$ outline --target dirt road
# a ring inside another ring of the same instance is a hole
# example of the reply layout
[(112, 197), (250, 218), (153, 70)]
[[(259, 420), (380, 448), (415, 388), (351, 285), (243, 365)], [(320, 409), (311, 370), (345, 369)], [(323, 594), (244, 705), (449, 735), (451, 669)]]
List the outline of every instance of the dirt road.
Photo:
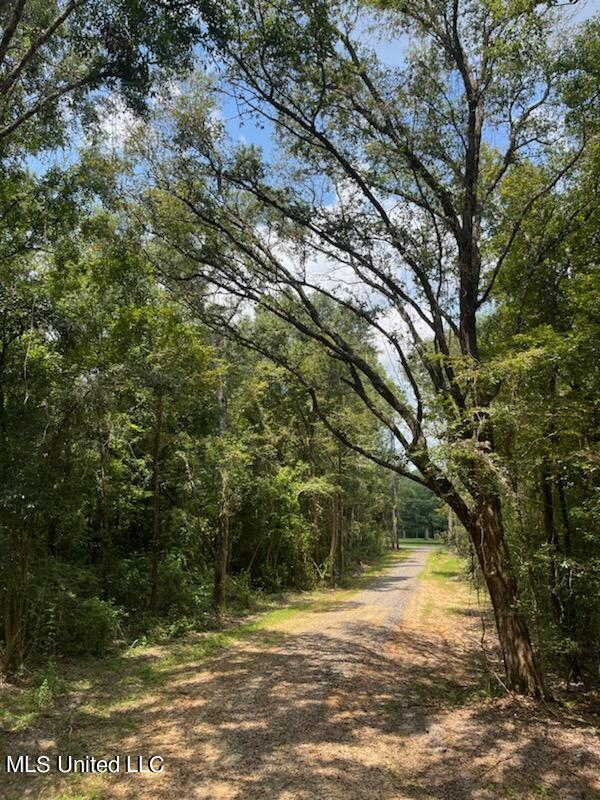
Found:
[[(555, 720), (550, 722), (533, 707), (488, 700), (467, 702), (480, 680), (479, 625), (470, 588), (447, 573), (440, 577), (433, 566), (426, 581), (416, 580), (432, 551), (419, 547), (360, 592), (340, 603), (323, 601), (304, 613), (292, 614), (201, 668), (187, 667), (172, 681), (166, 702), (164, 690), (146, 713), (144, 751), (161, 753), (167, 766), (164, 776), (148, 779), (148, 797), (206, 800), (475, 800), (546, 797), (555, 800), (592, 800), (598, 789), (598, 742), (593, 733), (569, 730)], [(145, 798), (139, 777), (132, 785), (118, 784), (123, 797)], [(130, 750), (141, 747), (139, 734), (122, 744)]]
[(283, 609), (263, 617), (254, 627), (237, 629), (208, 657), (202, 637), (156, 650), (142, 649), (114, 674), (97, 675), (88, 692), (72, 698), (41, 725), (13, 743), (13, 752), (162, 756), (165, 772), (156, 775), (12, 776), (0, 789), (0, 798), (14, 800), (259, 800), (539, 800), (592, 800), (600, 797), (600, 750), (593, 722), (547, 713), (542, 706), (508, 697), (494, 699), (485, 695), (485, 675), (481, 667), (481, 629), (474, 591), (462, 580), (457, 560), (419, 547), (359, 592), (309, 594), (300, 611)]
[(162, 754), (167, 766), (161, 779), (151, 779), (153, 797), (218, 798), (301, 800), (367, 799), (399, 797), (389, 761), (395, 754), (384, 754), (385, 720), (380, 708), (394, 696), (397, 664), (385, 657), (385, 651), (414, 591), (417, 577), (431, 551), (425, 548), (416, 549), (366, 589), (330, 609), (327, 603), (271, 625), (264, 635), (243, 644), (214, 661), (204, 670), (184, 671), (173, 686), (168, 713), (154, 717), (149, 708), (145, 749)]

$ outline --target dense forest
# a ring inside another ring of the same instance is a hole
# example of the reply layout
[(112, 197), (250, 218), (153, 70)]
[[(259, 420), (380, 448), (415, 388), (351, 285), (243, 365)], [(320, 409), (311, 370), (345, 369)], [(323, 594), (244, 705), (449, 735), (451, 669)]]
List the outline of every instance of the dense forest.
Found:
[[(224, 613), (251, 607), (256, 596), (337, 583), (404, 537), (442, 537), (472, 560), (475, 579), (489, 594), (509, 689), (536, 696), (547, 694), (547, 673), (575, 681), (597, 681), (600, 668), (600, 203), (600, 20), (572, 21), (553, 0), (429, 0), (340, 3), (329, 0), (189, 0), (9, 0), (0, 9), (0, 648), (3, 673), (12, 680), (35, 664), (65, 655), (102, 654), (119, 642), (176, 635), (221, 624)], [(378, 43), (385, 34), (396, 42), (393, 56)]]

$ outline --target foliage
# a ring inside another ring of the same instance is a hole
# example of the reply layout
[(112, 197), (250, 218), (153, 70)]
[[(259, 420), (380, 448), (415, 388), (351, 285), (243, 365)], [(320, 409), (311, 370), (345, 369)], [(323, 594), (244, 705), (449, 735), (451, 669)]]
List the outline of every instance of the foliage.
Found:
[[(221, 470), (226, 462), (232, 482), (232, 531), (229, 560), (228, 603), (234, 611), (251, 609), (263, 593), (311, 587), (322, 580), (331, 559), (330, 539), (334, 513), (340, 537), (332, 574), (341, 579), (358, 559), (378, 555), (389, 539), (389, 475), (345, 448), (312, 415), (307, 390), (284, 369), (237, 346), (220, 346), (209, 329), (162, 287), (142, 256), (136, 231), (121, 227), (116, 215), (103, 210), (66, 221), (52, 253), (36, 257), (37, 268), (32, 271), (29, 250), (8, 261), (2, 316), (4, 344), (0, 381), (3, 448), (0, 457), (3, 496), (1, 526), (3, 609), (21, 622), (20, 633), (5, 629), (5, 656), (31, 663), (45, 657), (107, 653), (115, 639), (165, 638), (214, 625), (211, 586), (221, 498)], [(324, 385), (337, 386), (337, 374), (323, 354), (286, 335), (287, 348), (296, 349)], [(342, 403), (344, 424), (378, 440), (378, 427), (348, 390)], [(244, 322), (251, 336), (280, 340), (284, 332), (260, 318)], [(160, 540), (152, 535), (156, 490), (153, 477), (157, 457), (160, 464)], [(227, 427), (221, 429), (217, 398), (218, 385), (225, 386)], [(160, 447), (156, 454), (156, 395), (163, 397)], [(149, 607), (152, 581), (156, 580), (156, 606)], [(156, 577), (152, 573), (153, 553), (158, 556)], [(40, 693), (53, 692), (49, 683)]]
[[(237, 611), (249, 609), (262, 594), (343, 581), (359, 561), (377, 556), (401, 534), (427, 536), (451, 526), (449, 536), (478, 568), (492, 598), (509, 685), (537, 696), (544, 690), (535, 656), (572, 679), (597, 675), (600, 584), (598, 234), (598, 19), (592, 20), (568, 40), (560, 35), (560, 3), (483, 0), (347, 3), (297, 0), (196, 2), (13, 0), (0, 9), (0, 602), (3, 670), (11, 675), (50, 656), (105, 653), (116, 639), (162, 638), (213, 625), (224, 604)], [(230, 97), (262, 129), (264, 148), (233, 138), (217, 99)], [(115, 113), (137, 123), (126, 146), (106, 149), (101, 133)], [(406, 45), (391, 67), (362, 35), (368, 25)], [(56, 691), (51, 674), (39, 682), (39, 704), (50, 702)], [(195, 56), (213, 61), (210, 77), (190, 73)]]

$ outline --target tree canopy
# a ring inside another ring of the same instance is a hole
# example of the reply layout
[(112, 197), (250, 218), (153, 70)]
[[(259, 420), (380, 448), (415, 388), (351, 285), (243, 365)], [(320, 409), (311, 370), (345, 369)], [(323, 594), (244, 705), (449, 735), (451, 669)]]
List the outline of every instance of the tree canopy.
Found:
[[(405, 536), (457, 528), (490, 594), (509, 688), (539, 697), (545, 693), (544, 669), (557, 666), (573, 677), (590, 673), (600, 654), (588, 635), (598, 623), (598, 169), (598, 19), (574, 29), (559, 3), (474, 0), (345, 2), (292, 0), (195, 2), (13, 0), (0, 11), (0, 270), (0, 437), (3, 663), (8, 673), (36, 654), (91, 646), (85, 637), (69, 638), (77, 601), (85, 602), (101, 643), (122, 632), (206, 624), (209, 615), (258, 592), (340, 581), (362, 561)], [(102, 143), (103, 122), (111, 107), (129, 115), (124, 147)], [(237, 118), (261, 134), (250, 144), (226, 115), (234, 107)], [(384, 55), (381, 40), (396, 44), (394, 58)]]

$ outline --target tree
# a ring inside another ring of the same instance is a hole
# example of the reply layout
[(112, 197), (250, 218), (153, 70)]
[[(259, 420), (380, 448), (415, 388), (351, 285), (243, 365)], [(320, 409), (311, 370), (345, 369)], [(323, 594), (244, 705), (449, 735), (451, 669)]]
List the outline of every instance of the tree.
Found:
[[(498, 452), (507, 479), (505, 489), (513, 509), (506, 528), (520, 555), (520, 573), (528, 576), (523, 593), (536, 617), (536, 628), (545, 632), (540, 644), (549, 662), (560, 667), (569, 679), (579, 679), (586, 669), (594, 670), (598, 655), (586, 632), (594, 628), (599, 613), (595, 573), (598, 545), (596, 434), (598, 427), (598, 331), (595, 247), (593, 243), (598, 231), (597, 209), (588, 205), (588, 197), (597, 195), (597, 154), (581, 167), (571, 192), (562, 194), (558, 210), (553, 199), (541, 205), (508, 261), (496, 291), (497, 306), (484, 327), (482, 342), (501, 385), (490, 410), (499, 435)], [(515, 176), (516, 192), (522, 180), (532, 181), (532, 169)], [(565, 238), (557, 234), (567, 224), (573, 231)]]
[[(87, 188), (101, 184), (105, 161), (87, 158), (88, 175), (81, 164), (41, 183), (20, 178), (12, 187), (31, 203), (35, 220), (42, 186), (65, 191), (52, 209), (60, 214), (43, 248), (43, 225), (31, 230), (24, 224), (1, 228), (5, 258), (0, 296), (0, 650), (3, 672), (12, 677), (41, 659), (61, 654), (102, 653), (117, 637), (161, 636), (212, 623), (213, 604), (248, 607), (255, 589), (270, 591), (314, 586), (331, 562), (334, 581), (342, 579), (357, 559), (377, 555), (385, 545), (389, 502), (384, 493), (388, 477), (344, 446), (323, 427), (304, 384), (285, 369), (228, 341), (222, 347), (196, 313), (157, 280), (155, 259), (165, 255), (136, 224), (125, 218), (118, 202), (113, 212), (98, 207), (99, 193)], [(381, 428), (348, 387), (339, 392), (337, 367), (312, 340), (265, 316), (247, 316), (241, 325), (246, 335), (287, 357), (298, 358), (322, 389), (321, 400), (356, 437), (377, 447)], [(365, 326), (324, 303), (321, 311), (363, 351), (375, 355)], [(227, 538), (222, 538), (223, 511), (227, 513)], [(335, 529), (334, 559), (327, 561)]]
[[(433, 491), (451, 507), (469, 533), (490, 593), (509, 687), (536, 696), (544, 692), (519, 594), (504, 528), (501, 483), (490, 405), (498, 388), (480, 349), (479, 330), (498, 280), (531, 215), (548, 196), (559, 197), (590, 142), (586, 125), (565, 125), (554, 3), (488, 3), (477, 0), (379, 2), (379, 25), (412, 39), (398, 67), (388, 67), (354, 35), (365, 23), (365, 7), (325, 2), (214, 3), (208, 0), (199, 4), (207, 23), (206, 46), (221, 70), (220, 90), (235, 97), (245, 112), (271, 126), (279, 155), (268, 162), (253, 146), (228, 147), (221, 128), (190, 98), (173, 112), (177, 130), (168, 158), (149, 153), (156, 185), (179, 220), (170, 223), (167, 202), (148, 201), (154, 232), (177, 253), (179, 276), (198, 286), (209, 285), (277, 317), (322, 346), (344, 371), (344, 380), (400, 444), (404, 456), (383, 456), (358, 444), (321, 409), (320, 418), (348, 446)], [(318, 298), (325, 297), (366, 323), (391, 351), (402, 378), (393, 382), (320, 313)], [(513, 198), (509, 215), (501, 199), (517, 166), (530, 161), (538, 164), (538, 179)], [(243, 338), (217, 306), (212, 308), (212, 324)], [(341, 271), (340, 279), (319, 280), (316, 262)], [(318, 409), (317, 391), (292, 362), (283, 361), (305, 383)], [(437, 434), (445, 438), (443, 452), (434, 444)]]
[[(171, 444), (181, 416), (189, 412), (191, 397), (202, 398), (213, 384), (213, 369), (210, 363), (212, 355), (200, 331), (183, 318), (179, 309), (159, 294), (154, 303), (146, 308), (133, 306), (122, 310), (114, 335), (120, 343), (121, 362), (127, 375), (120, 378), (122, 383), (131, 381), (140, 401), (149, 411), (149, 455), (151, 476), (150, 487), (152, 514), (150, 545), (149, 610), (156, 615), (159, 609), (159, 562), (164, 553), (162, 498), (164, 479), (162, 473), (167, 445)], [(187, 421), (191, 433), (194, 427)]]
[(444, 529), (445, 525), (439, 510), (439, 500), (426, 488), (405, 478), (400, 483), (401, 510), (399, 515), (404, 536), (415, 537), (433, 538), (434, 533)]
[[(126, 235), (118, 236), (112, 217), (99, 213), (92, 218), (80, 213), (79, 230), (57, 231), (52, 254), (32, 255), (27, 250), (10, 264), (10, 282), (3, 285), (1, 300), (0, 418), (2, 495), (0, 509), (0, 598), (3, 671), (11, 676), (20, 669), (24, 657), (78, 639), (72, 628), (86, 619), (84, 605), (77, 623), (62, 618), (74, 612), (73, 595), (109, 624), (114, 617), (114, 599), (119, 596), (119, 571), (123, 572), (124, 553), (131, 557), (140, 549), (149, 566), (142, 589), (147, 606), (156, 607), (161, 587), (161, 559), (169, 549), (171, 532), (163, 489), (173, 471), (173, 447), (183, 421), (190, 437), (202, 433), (207, 409), (202, 401), (210, 385), (210, 352), (197, 325), (188, 322), (157, 285)], [(132, 529), (139, 529), (138, 545), (133, 544)], [(145, 517), (150, 519), (150, 536), (146, 532)]]
[(198, 34), (198, 25), (188, 4), (179, 0), (111, 0), (107, 3), (103, 0), (7, 0), (0, 11), (0, 152), (6, 152), (7, 146), (24, 147), (31, 153), (60, 141), (62, 134), (59, 111), (61, 102), (79, 103), (93, 90), (116, 91), (130, 104), (139, 110), (152, 85), (161, 77), (190, 65), (192, 44)]

